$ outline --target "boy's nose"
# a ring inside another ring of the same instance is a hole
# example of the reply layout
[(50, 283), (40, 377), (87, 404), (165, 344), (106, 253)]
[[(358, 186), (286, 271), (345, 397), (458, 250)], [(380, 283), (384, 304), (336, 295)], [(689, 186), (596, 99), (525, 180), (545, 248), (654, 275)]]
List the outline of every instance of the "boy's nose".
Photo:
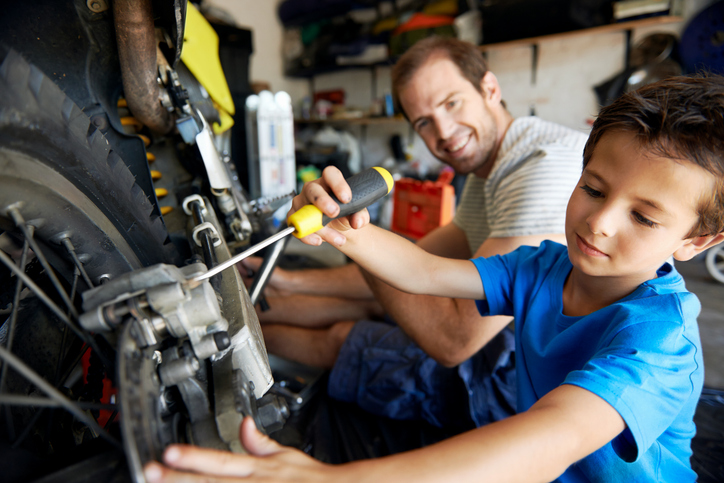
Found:
[(586, 221), (592, 234), (610, 237), (615, 233), (615, 221), (616, 217), (612, 209), (604, 206), (596, 210), (588, 216)]

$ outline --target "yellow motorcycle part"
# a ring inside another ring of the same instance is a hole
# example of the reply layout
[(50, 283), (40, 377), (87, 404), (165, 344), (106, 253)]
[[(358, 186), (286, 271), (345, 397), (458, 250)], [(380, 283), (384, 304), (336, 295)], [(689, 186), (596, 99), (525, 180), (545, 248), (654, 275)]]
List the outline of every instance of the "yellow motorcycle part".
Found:
[[(182, 50), (181, 59), (189, 70), (204, 87), (219, 109), (223, 124), (219, 128), (225, 128), (217, 134), (230, 128), (234, 121), (227, 122), (235, 112), (235, 106), (221, 64), (218, 53), (219, 39), (213, 28), (192, 3), (188, 1), (184, 37), (184, 42)], [(224, 119), (224, 113), (228, 119)]]
[(216, 103), (214, 103), (215, 108), (218, 110), (221, 124), (214, 122), (212, 126), (215, 135), (219, 135), (224, 132), (231, 128), (234, 124), (234, 119), (229, 113)]

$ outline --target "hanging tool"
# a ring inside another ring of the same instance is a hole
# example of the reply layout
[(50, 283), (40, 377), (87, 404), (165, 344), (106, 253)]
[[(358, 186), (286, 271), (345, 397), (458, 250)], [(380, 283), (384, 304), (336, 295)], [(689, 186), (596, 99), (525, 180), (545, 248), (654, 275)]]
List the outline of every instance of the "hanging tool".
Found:
[[(204, 273), (194, 276), (189, 280), (199, 282), (209, 278), (232, 266), (247, 257), (291, 234), (298, 238), (303, 238), (319, 230), (333, 219), (326, 216), (315, 205), (306, 205), (289, 217), (288, 222), (291, 226), (283, 230), (212, 268)], [(347, 203), (341, 203), (334, 196), (330, 195), (340, 207), (340, 212), (337, 217), (347, 216), (360, 211), (390, 192), (394, 184), (393, 178), (387, 170), (377, 167), (373, 167), (359, 173), (346, 180), (352, 191), (352, 200)]]

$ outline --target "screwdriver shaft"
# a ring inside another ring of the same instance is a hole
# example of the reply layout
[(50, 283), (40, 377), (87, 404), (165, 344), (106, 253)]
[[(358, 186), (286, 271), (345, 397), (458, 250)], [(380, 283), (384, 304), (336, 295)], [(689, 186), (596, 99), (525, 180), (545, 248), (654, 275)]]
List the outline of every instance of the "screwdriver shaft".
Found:
[(221, 263), (204, 273), (196, 276), (191, 279), (196, 282), (199, 282), (209, 278), (234, 265), (245, 258), (257, 252), (294, 232), (296, 227), (292, 226), (281, 231), (246, 250), (236, 255)]

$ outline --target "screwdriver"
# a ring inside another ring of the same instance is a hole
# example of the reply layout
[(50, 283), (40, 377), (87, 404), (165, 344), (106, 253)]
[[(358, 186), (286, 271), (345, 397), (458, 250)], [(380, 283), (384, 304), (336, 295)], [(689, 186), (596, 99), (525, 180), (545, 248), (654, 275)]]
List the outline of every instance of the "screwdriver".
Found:
[(346, 180), (352, 192), (352, 199), (347, 203), (341, 203), (334, 195), (330, 193), (331, 198), (340, 206), (340, 211), (336, 218), (331, 218), (325, 215), (314, 205), (305, 205), (289, 217), (288, 222), (289, 226), (261, 242), (221, 263), (204, 273), (194, 276), (189, 280), (199, 282), (212, 277), (249, 256), (291, 234), (298, 238), (303, 238), (319, 230), (333, 219), (350, 215), (362, 210), (390, 192), (394, 184), (393, 178), (386, 169), (378, 167), (373, 167), (360, 172)]

